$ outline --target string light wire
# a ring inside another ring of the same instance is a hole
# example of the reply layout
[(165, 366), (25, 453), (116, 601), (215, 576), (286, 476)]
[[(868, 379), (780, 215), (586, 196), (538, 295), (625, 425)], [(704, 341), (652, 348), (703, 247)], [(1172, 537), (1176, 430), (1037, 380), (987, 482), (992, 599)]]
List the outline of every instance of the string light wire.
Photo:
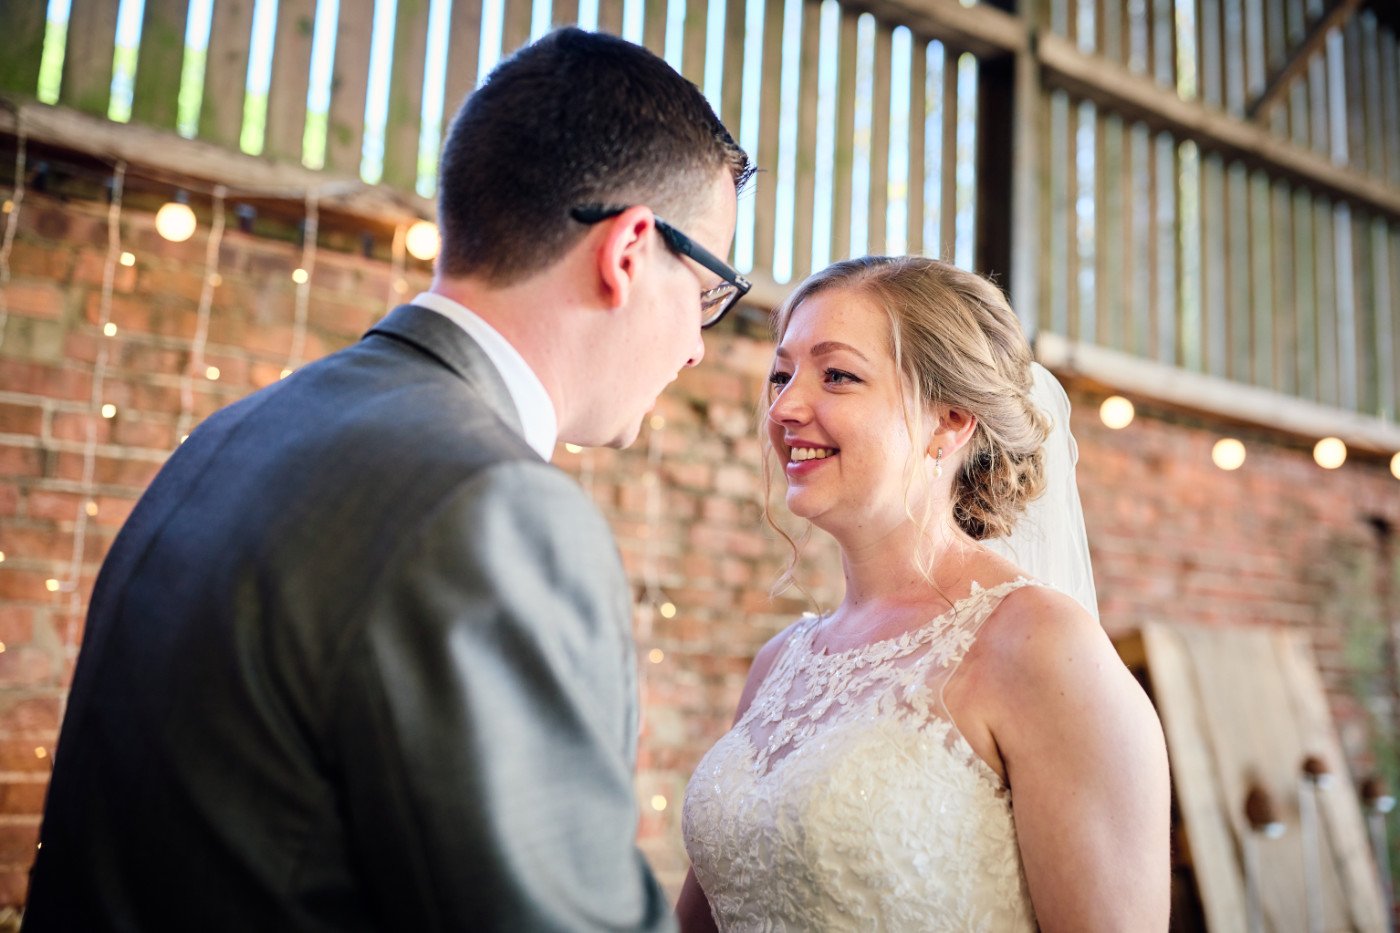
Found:
[(213, 193), (213, 213), (210, 232), (206, 247), (205, 268), (194, 333), (188, 363), (181, 382), (181, 410), (177, 425), (177, 443), (182, 442), (191, 429), (194, 413), (194, 386), (197, 374), (207, 371), (205, 353), (214, 292), (218, 284), (220, 253), (226, 218), (225, 204), (226, 188), (217, 185)]
[(301, 274), (296, 280), (297, 287), (295, 301), (294, 327), (290, 351), (283, 373), (290, 373), (301, 365), (305, 347), (310, 286), (315, 264), (319, 223), (318, 198), (314, 188), (306, 193), (306, 212), (303, 230), (303, 251), (299, 270)]
[(104, 264), (102, 289), (99, 306), (98, 330), (104, 336), (100, 339), (93, 374), (91, 399), (84, 450), (81, 487), (83, 493), (76, 517), (72, 553), (67, 580), (62, 582), (60, 590), (68, 592), (70, 616), (64, 634), (65, 657), (72, 656), (77, 627), (77, 616), (82, 604), (81, 573), (84, 559), (89, 512), (88, 507), (93, 495), (98, 426), (103, 417), (102, 412), (105, 376), (108, 363), (111, 337), (106, 334), (110, 318), (115, 276), (121, 253), (120, 223), (126, 168), (125, 161), (117, 161), (111, 181), (111, 193), (107, 215), (108, 247)]
[(17, 140), (14, 189), (7, 205), (3, 237), (0, 241), (0, 346), (3, 346), (9, 313), (8, 298), (8, 288), (11, 276), (10, 258), (24, 195), (27, 152), (27, 139), (25, 127), (20, 115), (16, 113), (16, 136)]

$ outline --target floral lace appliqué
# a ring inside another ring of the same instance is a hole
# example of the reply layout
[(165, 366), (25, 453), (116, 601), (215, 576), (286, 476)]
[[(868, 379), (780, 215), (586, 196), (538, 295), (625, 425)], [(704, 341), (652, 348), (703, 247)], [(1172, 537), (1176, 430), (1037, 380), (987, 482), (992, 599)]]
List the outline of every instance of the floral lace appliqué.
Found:
[(899, 637), (840, 652), (819, 652), (812, 647), (821, 619), (810, 617), (798, 622), (744, 717), (703, 758), (686, 790), (682, 827), (693, 868), (722, 930), (844, 930), (1013, 931), (1036, 929), (1019, 857), (1009, 794), (995, 772), (975, 754), (942, 707), (942, 688), (972, 644), (980, 627), (1008, 592), (1035, 581), (1021, 579), (985, 589), (977, 585), (945, 614)]

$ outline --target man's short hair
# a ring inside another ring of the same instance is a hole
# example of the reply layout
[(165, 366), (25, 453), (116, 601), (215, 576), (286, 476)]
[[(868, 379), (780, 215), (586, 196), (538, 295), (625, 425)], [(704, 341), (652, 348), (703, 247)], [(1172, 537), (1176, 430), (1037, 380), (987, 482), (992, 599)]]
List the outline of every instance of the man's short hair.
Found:
[(566, 28), (550, 33), (500, 64), (481, 87), (469, 96), (453, 120), (441, 158), (438, 218), (443, 237), (438, 269), (447, 276), (477, 276), (500, 286), (518, 281), (553, 264), (586, 230), (570, 217), (570, 209), (585, 204), (648, 205), (660, 216), (681, 225), (705, 204), (720, 169), (728, 169), (738, 191), (754, 169), (697, 87), (648, 50), (611, 35)]

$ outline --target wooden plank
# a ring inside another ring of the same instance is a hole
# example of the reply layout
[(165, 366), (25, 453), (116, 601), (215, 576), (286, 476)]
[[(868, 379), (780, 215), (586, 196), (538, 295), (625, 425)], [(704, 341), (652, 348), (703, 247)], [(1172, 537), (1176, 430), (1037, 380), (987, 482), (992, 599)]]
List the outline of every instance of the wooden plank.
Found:
[(1247, 168), (1236, 161), (1228, 167), (1226, 177), (1226, 201), (1229, 260), (1229, 314), (1230, 378), (1242, 383), (1254, 383), (1252, 289), (1254, 268), (1251, 261), (1250, 244), (1249, 178)]
[[(624, 0), (598, 0), (598, 30), (620, 36), (622, 32), (624, 17)], [(729, 13), (732, 17), (736, 5), (742, 10), (742, 5), (730, 0)], [(739, 13), (741, 25), (743, 13)]]
[[(811, 271), (815, 201), (815, 173), (818, 90), (818, 67), (820, 51), (820, 0), (804, 0), (802, 7), (801, 32), (799, 43), (797, 157), (792, 234), (793, 238), (792, 281), (799, 281)], [(919, 94), (922, 101), (922, 88), (920, 84)], [(922, 60), (916, 55), (916, 63)]]
[(401, 190), (412, 191), (416, 188), (422, 108), (422, 93), (429, 9), (428, 0), (398, 0), (388, 101), (388, 116), (384, 132), (383, 183)]
[(1157, 145), (1155, 134), (1148, 133), (1145, 170), (1147, 214), (1145, 264), (1147, 291), (1145, 308), (1146, 334), (1142, 349), (1143, 354), (1154, 359), (1158, 358), (1160, 326), (1160, 319), (1163, 313), (1160, 302), (1162, 287), (1161, 277), (1163, 268), (1161, 254), (1164, 248), (1170, 249), (1171, 239), (1166, 240), (1165, 247), (1159, 234), (1159, 224), (1163, 206), (1160, 200), (1162, 168), (1160, 164), (1160, 149)]
[(1289, 285), (1295, 264), (1291, 191), (1284, 182), (1272, 184), (1272, 252), (1271, 281), (1275, 283), (1273, 320), (1274, 332), (1273, 355), (1273, 370), (1275, 374), (1275, 388), (1290, 395), (1298, 393), (1298, 325), (1297, 292)]
[(1127, 11), (1122, 0), (1098, 0), (1095, 16), (1096, 30), (1096, 47), (1102, 56), (1121, 65), (1126, 65), (1127, 58), (1125, 53), (1124, 34), (1122, 19)]
[(1221, 0), (1200, 0), (1197, 23), (1198, 39), (1198, 54), (1201, 78), (1199, 99), (1207, 106), (1216, 109), (1222, 108), (1224, 99), (1224, 68), (1222, 50)]
[(501, 60), (505, 59), (528, 43), (532, 21), (533, 5), (532, 0), (505, 0), (503, 12)]
[[(328, 114), (325, 167), (329, 171), (340, 174), (358, 176), (362, 158), (365, 109), (372, 35), (374, 0), (341, 0), (338, 16)], [(456, 102), (449, 98), (444, 103), (449, 115)], [(449, 64), (453, 60), (449, 49)]]
[(104, 0), (73, 0), (70, 9), (59, 99), (60, 104), (96, 116), (106, 116), (109, 108), (113, 75), (113, 59), (116, 36), (117, 4)]
[(778, 186), (787, 180), (780, 178), (779, 151), (779, 136), (780, 132), (784, 5), (783, 0), (764, 0), (764, 11), (760, 66), (762, 76), (761, 85), (766, 91), (760, 97), (757, 162), (760, 172), (755, 195), (754, 268), (772, 275), (776, 225), (776, 194)]
[(1157, 359), (1169, 363), (1177, 362), (1177, 326), (1181, 275), (1179, 247), (1177, 199), (1178, 195), (1178, 163), (1175, 139), (1166, 134), (1158, 134), (1154, 141), (1155, 150), (1156, 218), (1154, 237), (1157, 243), (1157, 294), (1154, 299), (1156, 314), (1156, 331), (1154, 338)]
[(1014, 158), (1008, 158), (1008, 153), (1014, 153), (1016, 144), (1015, 83), (1015, 59), (1010, 56), (996, 59), (977, 59), (974, 66), (976, 70), (974, 177), (975, 209), (973, 264), (975, 268), (1005, 288), (1012, 268), (1013, 208), (1008, 194), (1015, 187)]
[(957, 142), (959, 103), (959, 59), (957, 51), (946, 46), (943, 72), (942, 137), (942, 172), (940, 202), (940, 238), (937, 255), (948, 261), (953, 261), (956, 238), (957, 192), (957, 163), (959, 156)]
[(134, 84), (131, 116), (133, 121), (173, 129), (177, 125), (178, 101), (184, 57), (185, 37), (189, 0), (146, 0)]
[(852, 204), (855, 100), (856, 86), (857, 13), (844, 5), (841, 9), (838, 45), (836, 147), (833, 171), (832, 246), (830, 257), (833, 262), (849, 258), (851, 249), (851, 216)]
[(1069, 297), (1070, 268), (1070, 237), (1073, 229), (1071, 220), (1072, 156), (1069, 139), (1072, 135), (1070, 101), (1064, 91), (1052, 91), (1049, 95), (1049, 150), (1046, 155), (1049, 174), (1048, 199), (1049, 207), (1045, 221), (1044, 232), (1049, 254), (1046, 265), (1047, 303), (1041, 319), (1042, 327), (1061, 335), (1069, 334), (1071, 316)]
[(1252, 376), (1254, 383), (1267, 388), (1275, 388), (1273, 329), (1274, 307), (1272, 256), (1272, 226), (1270, 214), (1269, 180), (1262, 172), (1251, 172), (1248, 183), (1248, 216), (1249, 238), (1251, 333), (1250, 350)]
[(1144, 648), (1156, 705), (1168, 743), (1173, 788), (1187, 833), (1196, 884), (1200, 890), (1207, 928), (1214, 933), (1245, 933), (1244, 883), (1227, 815), (1232, 803), (1223, 799), (1215, 777), (1215, 765), (1202, 729), (1209, 712), (1199, 696), (1189, 655), (1179, 633), (1164, 625), (1150, 624), (1143, 631)]
[(744, 0), (722, 0), (727, 2), (724, 33), (723, 74), (721, 89), (720, 118), (736, 139), (741, 138), (741, 125), (743, 85), (746, 5)]
[[(1363, 135), (1366, 153), (1366, 171), (1379, 179), (1388, 177), (1387, 155), (1384, 148), (1383, 97), (1380, 64), (1380, 38), (1374, 14), (1368, 11), (1357, 17), (1360, 58), (1361, 87), (1364, 99), (1363, 113), (1364, 119)], [(1400, 154), (1392, 154), (1391, 159), (1398, 158)]]
[(1332, 204), (1326, 198), (1316, 198), (1314, 202), (1314, 217), (1315, 271), (1318, 297), (1317, 334), (1319, 399), (1324, 404), (1339, 407), (1341, 398), (1339, 375), (1337, 305), (1337, 288), (1335, 276), (1335, 233)]
[(1366, 144), (1365, 122), (1364, 83), (1362, 75), (1358, 19), (1352, 18), (1342, 28), (1342, 55), (1344, 78), (1344, 93), (1346, 104), (1345, 124), (1347, 144), (1347, 162), (1351, 169), (1364, 175), (1368, 170)]
[(1370, 218), (1361, 213), (1353, 213), (1350, 219), (1351, 264), (1353, 279), (1354, 309), (1353, 324), (1355, 344), (1354, 362), (1352, 371), (1355, 382), (1355, 406), (1358, 410), (1375, 415), (1379, 402), (1376, 391), (1380, 377), (1377, 369), (1376, 350), (1377, 331), (1375, 324), (1374, 284), (1369, 235)]
[(1156, 292), (1153, 238), (1155, 201), (1154, 190), (1155, 153), (1150, 130), (1138, 121), (1129, 128), (1129, 146), (1132, 171), (1128, 209), (1131, 216), (1128, 229), (1129, 255), (1125, 262), (1133, 271), (1133, 276), (1125, 276), (1130, 312), (1129, 326), (1125, 346), (1145, 357), (1150, 357), (1153, 337), (1153, 303)]
[(1397, 391), (1397, 381), (1395, 345), (1395, 330), (1397, 322), (1396, 294), (1392, 289), (1388, 225), (1383, 221), (1376, 218), (1371, 227), (1371, 253), (1374, 272), (1374, 303), (1376, 327), (1377, 405), (1371, 412), (1393, 420), (1398, 412), (1395, 403)]
[(32, 97), (36, 95), (46, 27), (47, 4), (39, 2), (8, 2), (0, 6), (0, 34), (5, 36), (6, 54), (0, 57), (0, 91)]
[(1226, 301), (1227, 295), (1224, 215), (1224, 167), (1218, 155), (1208, 154), (1202, 160), (1202, 262), (1203, 344), (1204, 371), (1214, 376), (1223, 377), (1227, 371)]
[[(644, 0), (643, 45), (658, 56), (664, 56), (667, 24), (667, 0)], [(686, 0), (670, 0), (679, 3)]]
[(1140, 119), (1179, 138), (1193, 138), (1201, 147), (1215, 150), (1348, 199), (1392, 217), (1400, 216), (1400, 189), (1353, 171), (1273, 136), (1265, 129), (1194, 102), (1182, 101), (1173, 90), (1164, 89), (1111, 64), (1083, 56), (1054, 35), (1044, 35), (1036, 46), (1045, 75), (1053, 84), (1123, 114), (1127, 118)]
[(1330, 865), (1340, 868), (1341, 902), (1345, 909), (1331, 918), (1335, 929), (1348, 927), (1359, 930), (1382, 931), (1389, 927), (1377, 878), (1373, 872), (1366, 831), (1341, 745), (1331, 719), (1324, 688), (1306, 638), (1296, 633), (1278, 632), (1273, 639), (1277, 665), (1289, 687), (1284, 693), (1290, 701), (1304, 748), (1323, 757), (1336, 779), (1328, 790), (1320, 795), (1319, 808), (1331, 848)]
[(703, 87), (707, 52), (707, 5), (697, 0), (687, 0), (684, 22), (682, 61), (682, 75), (698, 87)]
[(880, 0), (877, 9), (881, 17), (888, 21), (906, 25), (916, 34), (929, 39), (937, 39), (961, 51), (968, 51), (980, 57), (995, 57), (1003, 54), (1020, 52), (1029, 49), (1028, 32), (1023, 19), (1003, 11), (986, 2), (966, 6), (959, 0)]
[[(1274, 74), (1280, 69), (1287, 54), (1285, 10), (1282, 2), (1266, 3), (1262, 8), (1263, 20), (1263, 63), (1266, 74)], [(1266, 120), (1272, 132), (1282, 136), (1289, 135), (1288, 108), (1280, 106), (1274, 108), (1267, 116)], [(1290, 86), (1285, 97), (1290, 97), (1294, 87)]]
[(1382, 126), (1383, 141), (1380, 148), (1386, 155), (1386, 178), (1392, 185), (1400, 186), (1400, 50), (1397, 46), (1397, 36), (1387, 30), (1382, 30), (1380, 36), (1380, 75)]
[(872, 118), (870, 147), (870, 179), (868, 208), (867, 251), (873, 255), (885, 254), (886, 250), (889, 174), (891, 28), (884, 22), (876, 20), (873, 62)]
[[(266, 193), (280, 197), (290, 191), (298, 193), (327, 183), (325, 174), (296, 164), (278, 163), (241, 153), (235, 148), (183, 138), (171, 132), (137, 124), (115, 124), (105, 119), (0, 94), (0, 133), (14, 133), (21, 120), (31, 141), (77, 152), (102, 151), (107, 158), (146, 167), (173, 179), (207, 180), (215, 177), (231, 189)], [(384, 187), (346, 181), (321, 194), (319, 201), (322, 212), (333, 210), (393, 223), (432, 215), (432, 202), (409, 192), (392, 191)]]
[(1361, 413), (1344, 411), (1334, 405), (1313, 402), (1230, 380), (1190, 371), (1088, 343), (1071, 341), (1061, 335), (1043, 329), (1037, 336), (1034, 349), (1038, 362), (1066, 378), (1083, 377), (1134, 397), (1149, 398), (1185, 410), (1314, 439), (1330, 435), (1340, 437), (1352, 450), (1364, 450), (1390, 457), (1400, 446), (1400, 426)]
[[(1400, 365), (1400, 223), (1390, 223), (1388, 227), (1388, 263), (1391, 303), (1392, 360)], [(1400, 373), (1392, 366), (1393, 391), (1391, 411), (1400, 416)]]
[(1069, 97), (1065, 116), (1064, 157), (1064, 264), (1061, 268), (1064, 276), (1064, 333), (1072, 340), (1079, 340), (1079, 104)]
[(1246, 110), (1246, 117), (1257, 121), (1278, 102), (1284, 90), (1301, 75), (1303, 71), (1324, 47), (1328, 33), (1346, 22), (1360, 6), (1361, 0), (1336, 0), (1330, 6), (1324, 16), (1313, 23), (1300, 45), (1296, 46), (1282, 67), (1269, 78), (1260, 94), (1251, 100)]
[[(552, 3), (551, 14), (551, 22), (553, 26), (558, 27), (576, 25), (578, 21), (578, 10), (579, 4), (578, 0), (556, 0)], [(480, 16), (479, 4), (467, 4), (477, 8), (476, 15)], [(463, 4), (454, 3), (454, 17), (458, 9), (455, 9)]]
[[(1042, 90), (1033, 57), (1023, 53), (1014, 58), (1012, 81), (1012, 147), (1010, 222), (1010, 266), (1006, 290), (1026, 335), (1033, 339), (1042, 320), (1042, 309), (1048, 305), (1047, 270), (1042, 262), (1050, 196), (1050, 154), (1043, 145), (1050, 137), (1050, 118), (1047, 94)], [(1039, 31), (1044, 29), (1049, 18), (1047, 4), (1038, 0), (1028, 0), (1022, 13)]]
[[(1294, 144), (1307, 147), (1311, 117), (1308, 111), (1307, 69), (1304, 69), (1288, 88), (1289, 104), (1289, 126), (1290, 136)], [(1286, 0), (1285, 11), (1287, 19), (1284, 61), (1292, 50), (1302, 44), (1307, 29), (1307, 21), (1303, 0)], [(1282, 61), (1275, 73), (1282, 69)]]
[(277, 19), (263, 154), (271, 158), (293, 161), (301, 161), (305, 133), (307, 97), (316, 0), (280, 0), (277, 10)]
[(1296, 188), (1293, 195), (1292, 217), (1293, 237), (1293, 277), (1292, 286), (1297, 312), (1297, 347), (1296, 358), (1297, 380), (1295, 392), (1300, 398), (1314, 400), (1318, 399), (1317, 310), (1317, 289), (1314, 272), (1315, 258), (1313, 210), (1311, 194), (1306, 188)]
[[(476, 87), (480, 60), (481, 28), (481, 4), (473, 2), (458, 2), (453, 4), (449, 29), (444, 96), (444, 124), (440, 139), (446, 142), (451, 121), (468, 96)], [(555, 13), (560, 13), (560, 4), (555, 3)]]
[(923, 236), (925, 204), (926, 157), (927, 85), (927, 59), (924, 53), (925, 43), (916, 36), (912, 42), (909, 78), (907, 220), (905, 236), (906, 250), (910, 255), (922, 255), (924, 250)]
[(199, 120), (198, 135), (203, 140), (236, 150), (240, 141), (247, 79), (254, 0), (219, 0), (213, 7)]
[(1176, 35), (1174, 25), (1174, 0), (1150, 0), (1153, 13), (1152, 49), (1153, 71), (1158, 85), (1176, 94)]
[(1123, 127), (1121, 118), (1101, 112), (1096, 113), (1095, 156), (1096, 193), (1095, 198), (1095, 261), (1097, 340), (1102, 345), (1124, 349), (1124, 308), (1122, 302), (1123, 233), (1122, 226), (1124, 208), (1122, 195)]

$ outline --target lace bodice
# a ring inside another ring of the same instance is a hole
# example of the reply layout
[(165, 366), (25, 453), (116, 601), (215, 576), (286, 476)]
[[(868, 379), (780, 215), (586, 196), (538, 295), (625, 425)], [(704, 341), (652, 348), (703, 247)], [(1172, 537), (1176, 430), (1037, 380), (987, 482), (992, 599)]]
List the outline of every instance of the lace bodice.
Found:
[(974, 753), (943, 708), (942, 690), (983, 624), (1007, 593), (1032, 581), (1022, 579), (985, 589), (978, 586), (943, 615), (899, 637), (831, 654), (813, 646), (822, 619), (810, 616), (796, 623), (745, 715), (702, 759), (688, 786), (683, 807), (683, 831), (692, 866), (721, 930), (1015, 931), (1036, 929), (1019, 857), (1009, 792), (995, 772)]

